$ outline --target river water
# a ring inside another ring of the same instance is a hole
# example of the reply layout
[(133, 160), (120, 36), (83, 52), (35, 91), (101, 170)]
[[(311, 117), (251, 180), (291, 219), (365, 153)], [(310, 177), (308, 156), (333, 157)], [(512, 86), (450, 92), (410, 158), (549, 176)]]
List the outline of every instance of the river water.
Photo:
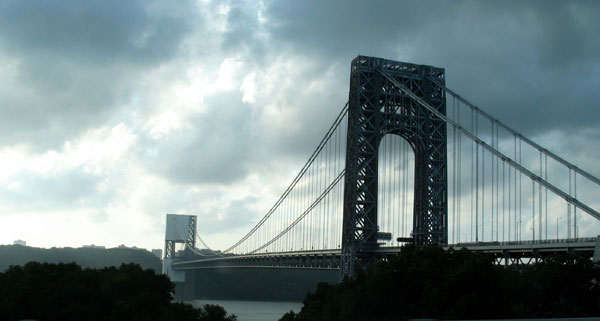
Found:
[(196, 307), (200, 307), (206, 304), (216, 304), (222, 306), (230, 314), (234, 314), (238, 317), (238, 321), (276, 321), (287, 312), (291, 310), (295, 312), (299, 312), (302, 306), (302, 302), (283, 302), (261, 301), (243, 301), (221, 300), (193, 300), (191, 301), (186, 301)]

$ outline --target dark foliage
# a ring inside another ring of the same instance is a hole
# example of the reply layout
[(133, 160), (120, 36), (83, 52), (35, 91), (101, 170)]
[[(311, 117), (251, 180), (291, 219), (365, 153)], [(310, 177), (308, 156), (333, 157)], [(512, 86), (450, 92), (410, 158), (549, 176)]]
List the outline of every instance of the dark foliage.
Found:
[(157, 275), (151, 270), (144, 270), (137, 264), (123, 264), (119, 268), (111, 267), (100, 269), (83, 269), (76, 264), (54, 264), (30, 262), (22, 266), (13, 266), (0, 275), (0, 320), (10, 320), (31, 319), (47, 321), (60, 320), (155, 320), (234, 321), (236, 316), (227, 316), (225, 311), (221, 306), (207, 305), (202, 309), (197, 309), (189, 305), (172, 301), (173, 285), (165, 275)]
[(300, 313), (288, 313), (280, 319), (284, 321), (349, 320), (398, 320), (414, 318), (462, 319), (522, 318), (533, 317), (573, 317), (596, 316), (600, 315), (600, 267), (587, 258), (572, 254), (554, 257), (538, 264), (521, 269), (512, 269), (494, 265), (492, 257), (463, 250), (455, 251), (446, 251), (436, 246), (419, 247), (405, 246), (399, 254), (375, 265), (367, 272), (358, 272), (354, 279), (347, 279), (336, 285), (321, 283), (315, 292), (307, 295)]

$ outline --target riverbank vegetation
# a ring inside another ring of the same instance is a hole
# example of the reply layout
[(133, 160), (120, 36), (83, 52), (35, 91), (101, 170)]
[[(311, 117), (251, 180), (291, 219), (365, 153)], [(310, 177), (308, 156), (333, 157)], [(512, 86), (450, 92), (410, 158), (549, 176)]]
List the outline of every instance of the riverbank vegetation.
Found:
[(166, 276), (157, 274), (151, 269), (143, 270), (138, 264), (123, 264), (119, 267), (108, 267), (100, 269), (83, 269), (75, 263), (63, 264), (55, 264), (31, 262), (21, 266), (12, 266), (0, 275), (0, 320), (14, 320), (29, 319), (49, 321), (56, 320), (75, 320), (102, 321), (107, 320), (205, 321), (236, 321), (236, 316), (228, 315), (222, 307), (214, 305), (206, 305), (201, 308), (195, 308), (187, 304), (174, 301), (172, 297), (174, 286)]
[(409, 245), (404, 247), (399, 255), (391, 257), (385, 262), (379, 262), (366, 272), (358, 272), (355, 279), (346, 279), (339, 284), (320, 283), (315, 292), (306, 296), (303, 307), (299, 313), (290, 312), (283, 316), (279, 321), (396, 320), (415, 318), (460, 319), (583, 317), (600, 315), (600, 267), (588, 258), (575, 254), (559, 255), (545, 260), (544, 262), (519, 268), (507, 268), (493, 264), (493, 257), (464, 250), (445, 251), (437, 246), (417, 247)]

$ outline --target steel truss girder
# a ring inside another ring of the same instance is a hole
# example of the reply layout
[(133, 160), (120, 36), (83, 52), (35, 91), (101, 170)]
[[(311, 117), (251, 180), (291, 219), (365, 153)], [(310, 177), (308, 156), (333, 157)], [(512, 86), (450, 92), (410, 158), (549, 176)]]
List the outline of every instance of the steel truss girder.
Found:
[(376, 259), (377, 239), (378, 148), (382, 138), (387, 134), (396, 134), (407, 140), (415, 154), (413, 226), (412, 236), (416, 244), (447, 244), (447, 187), (446, 122), (435, 115), (416, 101), (398, 89), (387, 77), (392, 77), (445, 116), (446, 111), (445, 92), (430, 79), (434, 79), (439, 83), (444, 84), (444, 69), (434, 67), (398, 62), (372, 57), (359, 56), (352, 61), (350, 82), (343, 223), (341, 263), (341, 276), (353, 276), (355, 265), (364, 268)]
[[(326, 249), (325, 250), (282, 252), (277, 252), (242, 255), (217, 255), (210, 257), (197, 255), (192, 259), (179, 260), (172, 265), (175, 270), (230, 268), (279, 268), (302, 269), (340, 269), (341, 249)], [(537, 263), (561, 253), (578, 253), (585, 255), (591, 259), (600, 255), (596, 252), (600, 249), (600, 237), (537, 241), (505, 242), (488, 242), (462, 243), (444, 246), (443, 250), (457, 250), (463, 248), (474, 252), (487, 253), (493, 257), (495, 264), (516, 267)], [(386, 260), (390, 256), (397, 255), (403, 247), (381, 247), (376, 250), (377, 260)]]
[(244, 255), (216, 256), (211, 258), (204, 258), (197, 260), (193, 260), (174, 264), (174, 268), (179, 270), (200, 269), (231, 268), (279, 268), (302, 269), (315, 269), (330, 270), (339, 269), (340, 257), (338, 250), (326, 250), (322, 251), (305, 251), (293, 252), (267, 253)]

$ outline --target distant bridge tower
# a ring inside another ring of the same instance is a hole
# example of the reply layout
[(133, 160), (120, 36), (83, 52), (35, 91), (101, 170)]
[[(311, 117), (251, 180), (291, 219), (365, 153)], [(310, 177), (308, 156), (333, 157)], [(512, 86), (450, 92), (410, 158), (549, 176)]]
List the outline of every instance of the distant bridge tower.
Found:
[(185, 275), (183, 271), (174, 271), (171, 267), (176, 255), (175, 250), (175, 243), (184, 243), (188, 247), (195, 247), (196, 233), (196, 224), (197, 218), (196, 216), (175, 214), (166, 214), (166, 221), (165, 244), (165, 254), (163, 262), (163, 274), (168, 275), (173, 282), (185, 282)]
[(444, 69), (423, 65), (417, 65), (370, 57), (359, 56), (352, 61), (351, 69), (344, 200), (341, 267), (341, 275), (353, 275), (355, 266), (364, 268), (376, 258), (377, 232), (378, 147), (385, 134), (395, 134), (404, 138), (413, 149), (415, 158), (413, 226), (412, 238), (415, 244), (447, 244), (447, 142), (446, 123), (399, 90), (388, 78), (392, 78), (445, 115), (446, 111), (445, 92), (433, 83), (430, 77), (444, 85)]

